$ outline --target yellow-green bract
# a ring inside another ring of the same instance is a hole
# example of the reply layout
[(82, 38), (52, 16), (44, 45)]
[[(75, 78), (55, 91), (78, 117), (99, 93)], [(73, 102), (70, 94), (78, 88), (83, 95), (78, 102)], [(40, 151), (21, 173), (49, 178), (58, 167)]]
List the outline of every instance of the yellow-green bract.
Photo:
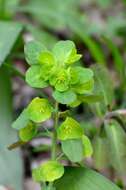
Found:
[(34, 98), (28, 106), (27, 110), (28, 110), (29, 119), (37, 123), (42, 122), (50, 118), (51, 117), (51, 113), (52, 109), (47, 99), (37, 97), (35, 98)]
[(35, 98), (31, 101), (31, 103), (27, 106), (28, 107), (24, 109), (17, 119), (13, 122), (12, 127), (18, 130), (22, 130), (20, 129), (27, 127), (30, 121), (32, 121), (36, 123), (40, 123), (44, 121), (45, 121), (51, 117), (52, 109), (52, 108), (48, 100), (44, 98), (41, 98), (37, 97)]
[(76, 139), (81, 138), (81, 137), (83, 134), (83, 130), (78, 122), (72, 118), (71, 117), (67, 117), (65, 121), (58, 127), (57, 132), (58, 139), (63, 140), (72, 139)]
[(63, 176), (64, 172), (64, 167), (57, 161), (47, 161), (36, 169), (33, 170), (32, 175), (34, 180), (38, 182), (44, 181), (51, 182), (56, 181), (54, 180), (58, 179)]
[(31, 140), (37, 133), (37, 127), (35, 126), (36, 125), (31, 122), (30, 121), (26, 127), (21, 129), (19, 132), (19, 136), (22, 141), (26, 142)]

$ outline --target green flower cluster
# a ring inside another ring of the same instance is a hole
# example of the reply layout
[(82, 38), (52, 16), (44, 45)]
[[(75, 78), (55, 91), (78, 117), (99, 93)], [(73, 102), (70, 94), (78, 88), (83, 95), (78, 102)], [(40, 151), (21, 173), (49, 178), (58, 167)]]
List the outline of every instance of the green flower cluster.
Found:
[(53, 97), (59, 102), (63, 104), (77, 104), (81, 101), (78, 100), (79, 95), (92, 93), (90, 92), (92, 91), (94, 84), (93, 77), (93, 73), (91, 69), (85, 68), (72, 64), (76, 62), (81, 58), (81, 54), (77, 54), (77, 51), (75, 45), (72, 41), (67, 40), (65, 41), (61, 41), (57, 42), (52, 50), (52, 51), (47, 50), (41, 43), (34, 41), (32, 41), (26, 44), (25, 49), (24, 48), (26, 60), (30, 65), (31, 66), (26, 73), (26, 81), (31, 87), (38, 88), (44, 88), (50, 86), (52, 86), (54, 90), (53, 93)]

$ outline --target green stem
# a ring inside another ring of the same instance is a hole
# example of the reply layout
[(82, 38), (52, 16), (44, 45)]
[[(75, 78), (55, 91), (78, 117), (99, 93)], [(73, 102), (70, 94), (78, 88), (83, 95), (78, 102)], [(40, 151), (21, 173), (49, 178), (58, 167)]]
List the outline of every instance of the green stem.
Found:
[(54, 129), (52, 139), (52, 147), (51, 158), (52, 160), (56, 160), (56, 151), (57, 137), (56, 129), (57, 129), (59, 117), (58, 110), (58, 102), (56, 102), (55, 107), (56, 111), (55, 114), (55, 118)]
[[(52, 145), (51, 154), (51, 158), (52, 160), (56, 160), (56, 154), (57, 150), (56, 152), (57, 146), (57, 135), (56, 131), (58, 124), (59, 116), (58, 109), (59, 105), (57, 101), (55, 104), (55, 110), (56, 110), (54, 118), (54, 127), (52, 139)], [(53, 182), (50, 182), (48, 186), (49, 188), (49, 190), (51, 190), (53, 186)]]

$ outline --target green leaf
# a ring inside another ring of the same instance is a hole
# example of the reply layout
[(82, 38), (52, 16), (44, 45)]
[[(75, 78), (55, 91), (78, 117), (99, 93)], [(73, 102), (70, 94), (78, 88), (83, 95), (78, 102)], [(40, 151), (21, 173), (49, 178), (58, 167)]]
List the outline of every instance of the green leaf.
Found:
[(98, 173), (90, 169), (85, 168), (81, 167), (66, 167), (65, 169), (65, 173), (63, 177), (55, 182), (55, 186), (57, 190), (66, 190), (66, 186), (67, 188), (67, 190), (84, 190), (82, 189), (91, 190), (107, 190), (105, 189), (112, 190), (120, 190), (120, 188), (118, 187), (109, 180)]
[(40, 53), (39, 57), (38, 60), (39, 58), (39, 63), (44, 65), (48, 65), (47, 64), (51, 66), (53, 66), (56, 62), (56, 61), (52, 53), (48, 51), (42, 51), (44, 52)]
[(17, 23), (11, 22), (2, 22), (1, 20), (0, 25), (0, 66), (3, 63), (8, 56), (14, 45), (22, 29), (22, 25)]
[(95, 114), (96, 114), (100, 117), (102, 117), (106, 112), (108, 110), (108, 106), (111, 106), (112, 108), (112, 105), (114, 98), (113, 81), (111, 80), (111, 76), (108, 70), (103, 66), (99, 65), (96, 65), (92, 66), (92, 68), (94, 72), (94, 81), (95, 81), (94, 85), (94, 89), (93, 93), (96, 94), (100, 94), (103, 98), (103, 100), (102, 101), (97, 103), (92, 107), (93, 109)]
[(12, 124), (12, 127), (15, 129), (19, 130), (27, 126), (27, 125), (29, 121), (28, 113), (26, 109), (24, 109), (20, 115), (18, 117)]
[(79, 94), (88, 94), (92, 92), (94, 87), (94, 80), (93, 79), (85, 83), (80, 84), (82, 83), (74, 85), (73, 88), (74, 91)]
[(92, 70), (88, 68), (84, 68), (79, 66), (75, 66), (77, 67), (73, 67), (77, 70), (79, 80), (79, 84), (81, 84), (86, 83), (92, 79), (94, 75)]
[(118, 172), (124, 174), (126, 170), (126, 147), (125, 149), (126, 143), (126, 135), (124, 131), (121, 127), (119, 123), (118, 123), (114, 120), (112, 120), (110, 124), (106, 124), (105, 130), (106, 130), (109, 146), (110, 158), (111, 164), (117, 171)]
[(84, 155), (85, 157), (89, 157), (92, 156), (93, 152), (92, 144), (91, 144), (90, 140), (87, 136), (83, 135), (82, 137), (82, 141), (84, 149)]
[(60, 41), (56, 43), (53, 49), (53, 53), (55, 56), (58, 63), (62, 65), (68, 61), (69, 57), (72, 52), (72, 51), (75, 47), (75, 45), (72, 41), (68, 40), (64, 41)]
[(104, 99), (103, 98), (101, 95), (97, 95), (92, 94), (88, 95), (78, 95), (76, 100), (68, 105), (71, 107), (76, 107), (82, 103), (86, 103), (91, 104), (95, 103), (100, 102)]
[(70, 83), (73, 84), (78, 84), (76, 85), (84, 84), (88, 82), (93, 79), (93, 71), (91, 69), (80, 67), (82, 66), (76, 66), (74, 67), (69, 67), (68, 70), (70, 77)]
[(77, 68), (79, 67), (69, 67), (68, 70), (69, 75), (70, 79), (70, 84), (73, 85), (77, 83), (78, 81), (79, 83), (79, 78), (78, 69)]
[(60, 103), (63, 104), (67, 104), (71, 103), (76, 100), (76, 95), (73, 91), (69, 90), (69, 91), (62, 92), (56, 91), (53, 92), (53, 96), (55, 100), (56, 100)]
[(43, 53), (41, 52), (46, 51), (46, 49), (42, 44), (42, 43), (35, 41), (31, 41), (27, 43), (24, 48), (24, 54), (25, 52), (26, 61), (29, 62), (27, 63), (31, 65), (35, 64), (39, 64), (39, 59), (40, 53)]
[(63, 140), (72, 139), (76, 139), (81, 138), (83, 134), (83, 130), (78, 122), (72, 118), (71, 117), (67, 117), (65, 121), (61, 124), (57, 130), (57, 133), (58, 139)]
[(82, 141), (81, 139), (68, 139), (70, 140), (66, 140), (61, 142), (62, 148), (63, 153), (67, 156), (70, 161), (74, 162), (78, 162), (82, 161), (82, 160), (84, 157), (84, 151)]
[(88, 48), (91, 54), (98, 64), (103, 65), (107, 64), (106, 63), (106, 59), (104, 53), (104, 52), (98, 43), (89, 36), (87, 35), (82, 34), (84, 35), (80, 35), (81, 38), (84, 43)]
[(78, 52), (77, 51), (75, 45), (72, 41), (68, 40), (64, 41), (61, 41), (57, 42), (53, 49), (53, 53), (55, 56), (57, 60), (58, 64), (59, 64), (63, 65), (64, 63), (69, 64), (73, 63), (77, 61), (81, 58), (81, 55), (76, 53)]
[(32, 175), (34, 180), (38, 182), (44, 181), (51, 182), (56, 181), (54, 180), (58, 179), (63, 176), (64, 172), (64, 168), (59, 162), (55, 161), (47, 161), (38, 168), (33, 170)]
[(90, 103), (88, 104), (92, 103), (101, 102), (103, 100), (103, 96), (99, 95), (89, 94), (91, 95), (80, 96), (79, 98), (82, 102), (86, 103)]
[(48, 84), (45, 80), (43, 74), (43, 67), (40, 65), (34, 65), (30, 67), (26, 73), (26, 81), (31, 87), (38, 88), (44, 88), (48, 86)]
[(29, 122), (27, 126), (24, 128), (23, 128), (19, 131), (19, 135), (20, 139), (24, 142), (30, 141), (37, 133), (37, 127), (35, 126), (36, 125), (31, 122)]
[(109, 162), (109, 147), (107, 141), (108, 140), (104, 137), (99, 137), (95, 136), (97, 137), (93, 140), (93, 159), (95, 168), (99, 170), (103, 169), (108, 167), (110, 163)]
[(112, 103), (113, 99), (113, 84), (109, 73), (107, 69), (103, 66), (98, 65), (94, 65), (92, 68), (94, 72), (94, 79), (96, 83), (95, 90), (93, 91), (97, 92), (103, 96), (105, 105), (110, 105)]
[(7, 147), (8, 147), (9, 143), (10, 145), (13, 141), (17, 141), (17, 135), (15, 130), (12, 130), (11, 125), (13, 117), (12, 114), (13, 110), (12, 105), (12, 97), (11, 82), (11, 78), (8, 71), (4, 66), (0, 67), (0, 90), (1, 88), (0, 95), (0, 172), (0, 184), (5, 186), (9, 186), (10, 185), (12, 189), (15, 189), (22, 190), (23, 186), (23, 167), (21, 155), (19, 150), (16, 150), (12, 152), (8, 151)]
[(37, 97), (35, 98), (34, 98), (28, 106), (27, 111), (28, 111), (29, 119), (33, 121), (34, 122), (35, 122), (39, 123), (44, 121), (50, 118), (51, 116), (52, 109), (47, 99)]

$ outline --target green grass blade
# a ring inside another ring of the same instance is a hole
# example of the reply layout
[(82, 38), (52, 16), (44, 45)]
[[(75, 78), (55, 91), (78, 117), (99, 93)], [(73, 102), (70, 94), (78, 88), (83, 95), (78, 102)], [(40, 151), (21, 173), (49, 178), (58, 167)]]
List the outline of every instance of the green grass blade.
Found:
[(1, 20), (0, 25), (0, 66), (3, 62), (4, 63), (5, 60), (9, 54), (15, 43), (22, 29), (22, 25), (18, 24), (19, 23), (7, 22), (2, 22)]
[(23, 190), (22, 189), (22, 172), (23, 174), (22, 168), (23, 166), (22, 165), (21, 156), (19, 152), (19, 150), (15, 151), (12, 151), (12, 152), (7, 149), (8, 145), (17, 140), (16, 134), (14, 130), (13, 131), (11, 127), (12, 119), (12, 106), (11, 87), (9, 75), (6, 69), (2, 67), (0, 67), (0, 184), (3, 184), (13, 189)]

